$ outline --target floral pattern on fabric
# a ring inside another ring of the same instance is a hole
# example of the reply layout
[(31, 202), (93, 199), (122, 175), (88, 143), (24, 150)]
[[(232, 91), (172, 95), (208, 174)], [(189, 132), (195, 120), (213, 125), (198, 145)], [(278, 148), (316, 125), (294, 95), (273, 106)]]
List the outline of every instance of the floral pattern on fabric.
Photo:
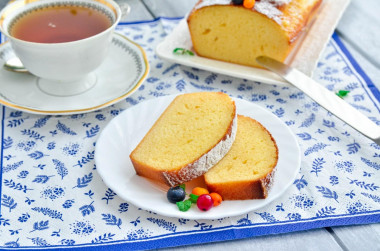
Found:
[[(167, 246), (160, 237), (174, 237), (178, 235), (189, 244), (195, 242), (196, 234), (209, 233), (209, 241), (216, 237), (212, 233), (222, 230), (231, 232), (241, 230), (244, 237), (258, 235), (253, 229), (273, 227), (272, 233), (294, 231), (286, 226), (310, 223), (310, 228), (340, 224), (333, 221), (343, 216), (352, 219), (351, 223), (369, 223), (373, 221), (372, 215), (379, 217), (380, 199), (380, 147), (325, 110), (297, 89), (289, 86), (275, 86), (217, 74), (164, 61), (155, 55), (154, 48), (175, 26), (179, 20), (162, 18), (156, 21), (132, 24), (120, 24), (116, 30), (140, 44), (146, 52), (151, 66), (149, 77), (133, 95), (110, 107), (90, 113), (66, 116), (35, 115), (2, 107), (1, 161), (2, 167), (0, 226), (0, 247), (35, 247), (120, 244), (130, 245), (144, 239), (149, 242), (140, 242), (140, 249), (146, 248), (145, 243), (154, 242), (156, 247)], [(265, 108), (286, 123), (297, 137), (302, 153), (301, 169), (292, 186), (279, 198), (265, 207), (244, 215), (214, 220), (191, 220), (166, 217), (136, 207), (119, 198), (115, 192), (105, 186), (97, 172), (94, 157), (97, 137), (106, 124), (124, 110), (146, 100), (166, 95), (200, 91), (219, 91), (227, 93), (231, 96), (247, 100)], [(313, 77), (331, 91), (346, 90), (351, 91), (344, 99), (380, 126), (380, 104), (361, 76), (351, 64), (335, 40), (331, 39), (323, 53)], [(138, 246), (124, 246), (134, 248)]]

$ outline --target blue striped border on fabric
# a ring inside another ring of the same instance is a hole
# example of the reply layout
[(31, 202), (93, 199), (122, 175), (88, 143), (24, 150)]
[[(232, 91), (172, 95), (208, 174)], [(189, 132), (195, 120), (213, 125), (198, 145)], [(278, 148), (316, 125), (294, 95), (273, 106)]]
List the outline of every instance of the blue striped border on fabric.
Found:
[[(380, 210), (373, 211), (351, 215), (347, 214), (343, 215), (337, 215), (320, 218), (301, 219), (296, 221), (288, 221), (265, 223), (246, 225), (237, 225), (200, 231), (192, 231), (168, 234), (140, 240), (126, 240), (114, 241), (101, 244), (86, 244), (71, 246), (50, 246), (42, 249), (45, 250), (69, 249), (84, 250), (90, 249), (93, 250), (118, 250), (122, 249), (131, 250), (151, 249), (169, 247), (206, 243), (239, 239), (272, 234), (279, 234), (318, 228), (346, 225), (365, 224), (380, 222)], [(376, 99), (380, 102), (380, 92), (354, 59), (335, 32), (332, 37), (341, 51), (363, 80)], [(154, 20), (137, 22), (120, 23), (120, 25), (125, 25), (151, 23), (160, 19), (177, 20), (182, 18), (158, 18)], [(3, 107), (1, 117), (2, 121), (1, 140), (4, 141), (4, 133), (5, 107)], [(38, 250), (33, 246), (28, 247), (20, 247), (19, 250)], [(0, 154), (0, 168), (2, 167), (3, 155), (3, 148)], [(0, 249), (9, 250), (14, 248), (0, 247)], [(377, 108), (376, 101), (372, 100)], [(0, 32), (0, 43), (2, 37)], [(2, 173), (0, 171), (0, 182)], [(0, 196), (1, 194), (1, 185), (0, 187)]]

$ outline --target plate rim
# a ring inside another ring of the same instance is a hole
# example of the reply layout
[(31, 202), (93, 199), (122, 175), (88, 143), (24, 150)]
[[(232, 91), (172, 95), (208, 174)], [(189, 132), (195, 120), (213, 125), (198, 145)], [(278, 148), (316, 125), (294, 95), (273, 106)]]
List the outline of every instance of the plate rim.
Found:
[[(202, 215), (192, 215), (187, 212), (180, 212), (178, 209), (175, 213), (156, 210), (153, 208), (146, 207), (143, 203), (137, 203), (132, 199), (128, 198), (122, 194), (118, 193), (117, 185), (109, 181), (105, 177), (103, 172), (104, 170), (100, 168), (99, 161), (100, 149), (101, 145), (100, 143), (104, 137), (105, 132), (114, 126), (122, 118), (119, 116), (124, 116), (132, 109), (139, 109), (139, 105), (150, 105), (145, 103), (150, 101), (150, 104), (154, 104), (156, 99), (167, 99), (168, 104), (175, 97), (182, 94), (176, 94), (174, 95), (169, 95), (162, 97), (150, 99), (129, 108), (124, 111), (116, 117), (111, 120), (102, 131), (99, 136), (95, 148), (95, 162), (97, 166), (97, 171), (105, 185), (117, 193), (120, 198), (142, 209), (154, 212), (165, 217), (170, 217), (192, 219), (198, 220), (202, 219), (207, 220), (213, 220), (227, 217), (231, 217), (241, 215), (256, 210), (265, 206), (272, 202), (284, 194), (287, 189), (292, 185), (301, 167), (301, 150), (296, 137), (287, 125), (277, 117), (262, 107), (246, 100), (238, 98), (231, 98), (235, 101), (248, 103), (255, 108), (259, 108), (262, 112), (270, 114), (277, 122), (281, 123), (283, 127), (287, 129), (287, 134), (293, 139), (295, 144), (294, 146), (298, 153), (298, 157), (295, 161), (297, 167), (294, 169), (292, 177), (289, 178), (290, 180), (285, 186), (281, 187), (282, 191), (270, 197), (270, 194), (262, 205), (258, 205), (256, 208), (248, 207), (248, 209), (243, 209), (237, 213), (227, 213), (222, 216), (215, 216), (212, 214), (203, 213)], [(250, 115), (241, 114), (243, 115), (251, 117)], [(232, 203), (235, 201), (227, 201)], [(141, 177), (139, 178), (143, 179), (145, 178)], [(167, 201), (163, 201), (164, 204)]]
[[(126, 37), (126, 36), (117, 32), (112, 33), (112, 37), (118, 36), (122, 38), (127, 44), (135, 46), (136, 50), (140, 52), (142, 61), (145, 66), (145, 70), (139, 79), (135, 81), (133, 88), (122, 94), (122, 95), (100, 104), (90, 107), (77, 109), (63, 110), (47, 110), (32, 108), (23, 105), (19, 105), (13, 102), (5, 100), (0, 94), (0, 104), (18, 110), (35, 114), (60, 115), (69, 115), (89, 112), (107, 107), (118, 102), (134, 93), (142, 84), (149, 74), (150, 68), (149, 62), (145, 51), (140, 45)], [(2, 51), (6, 45), (10, 45), (8, 40), (0, 44), (0, 51)], [(21, 72), (16, 74), (22, 74)]]

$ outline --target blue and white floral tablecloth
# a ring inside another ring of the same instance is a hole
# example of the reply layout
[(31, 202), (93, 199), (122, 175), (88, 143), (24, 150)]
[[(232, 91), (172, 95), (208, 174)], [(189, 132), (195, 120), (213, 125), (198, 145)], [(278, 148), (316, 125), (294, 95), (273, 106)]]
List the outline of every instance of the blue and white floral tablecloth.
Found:
[[(138, 43), (146, 50), (151, 67), (150, 76), (133, 95), (113, 106), (94, 112), (69, 116), (54, 116), (34, 115), (0, 106), (2, 148), (0, 155), (1, 176), (0, 247), (41, 248), (58, 248), (62, 246), (137, 249), (146, 249), (234, 239), (262, 235), (289, 232), (329, 226), (380, 222), (380, 147), (360, 134), (326, 111), (297, 89), (290, 87), (268, 85), (216, 74), (163, 61), (155, 55), (154, 48), (180, 20), (162, 18), (154, 21), (119, 25), (116, 30)], [(286, 123), (298, 138), (302, 154), (301, 170), (294, 183), (280, 198), (263, 208), (240, 216), (213, 220), (192, 220), (164, 217), (149, 211), (142, 210), (120, 199), (115, 192), (106, 187), (97, 173), (94, 161), (94, 146), (100, 132), (110, 120), (129, 107), (146, 100), (165, 95), (197, 91), (223, 91), (234, 97), (245, 99), (265, 108)], [(315, 71), (314, 78), (333, 92), (343, 89), (351, 91), (345, 100), (380, 126), (380, 93), (355, 62), (338, 38), (334, 35), (325, 50)]]

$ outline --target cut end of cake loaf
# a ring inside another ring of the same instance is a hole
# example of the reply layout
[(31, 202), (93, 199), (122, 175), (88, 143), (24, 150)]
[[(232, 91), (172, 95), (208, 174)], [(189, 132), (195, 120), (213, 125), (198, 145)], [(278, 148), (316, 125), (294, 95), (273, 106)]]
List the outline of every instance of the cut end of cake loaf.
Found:
[(296, 41), (300, 34), (307, 24), (322, 0), (293, 0), (281, 5), (284, 1), (256, 1), (254, 8), (248, 9), (240, 5), (235, 5), (230, 2), (225, 0), (214, 1), (200, 0), (188, 17), (188, 24), (194, 50), (198, 55), (209, 58), (248, 66), (261, 67), (256, 61), (257, 56), (267, 56), (281, 61), (285, 60), (294, 46)]
[(186, 182), (202, 175), (220, 160), (229, 150), (235, 138), (237, 128), (236, 109), (234, 101), (226, 94), (214, 92), (204, 92), (178, 95), (171, 103), (156, 122), (143, 139), (129, 156), (138, 175), (172, 186)]
[(226, 156), (216, 165), (204, 175), (205, 181), (210, 192), (216, 192), (220, 194), (224, 200), (235, 200), (258, 199), (266, 198), (269, 190), (272, 185), (274, 172), (278, 159), (278, 151), (276, 143), (271, 135), (260, 123), (253, 119), (245, 116), (238, 115), (238, 129), (234, 143)]

